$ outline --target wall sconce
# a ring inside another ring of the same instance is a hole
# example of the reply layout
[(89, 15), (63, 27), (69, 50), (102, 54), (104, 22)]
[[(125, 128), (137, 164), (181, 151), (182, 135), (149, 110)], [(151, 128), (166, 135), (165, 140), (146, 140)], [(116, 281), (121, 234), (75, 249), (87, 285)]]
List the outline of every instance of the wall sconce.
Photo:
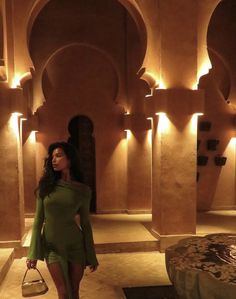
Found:
[(227, 157), (221, 156), (216, 156), (214, 159), (216, 167), (217, 166), (224, 166), (226, 163)]
[(197, 159), (197, 165), (200, 166), (206, 166), (208, 161), (208, 157), (206, 156), (198, 156)]
[(137, 131), (146, 131), (152, 129), (151, 123), (151, 119), (147, 119), (145, 115), (143, 114), (125, 114), (123, 115), (124, 119), (124, 123), (123, 121), (124, 126), (124, 130)]
[(215, 139), (210, 139), (208, 140), (207, 141), (207, 149), (213, 151), (215, 151), (218, 144), (219, 144), (219, 140)]
[(23, 95), (23, 91), (22, 88), (10, 88), (8, 91), (10, 105), (10, 109), (11, 113), (19, 113), (23, 115), (27, 115), (27, 104)]
[(210, 131), (211, 127), (211, 122), (207, 121), (201, 121), (200, 123), (199, 121), (198, 127), (199, 131)]
[(172, 114), (181, 113), (181, 114), (190, 115), (196, 114), (201, 115), (204, 113), (204, 92), (201, 90), (191, 90), (169, 89), (154, 89), (152, 95), (146, 98), (145, 105), (145, 114), (149, 117), (161, 112), (168, 114), (166, 115)]

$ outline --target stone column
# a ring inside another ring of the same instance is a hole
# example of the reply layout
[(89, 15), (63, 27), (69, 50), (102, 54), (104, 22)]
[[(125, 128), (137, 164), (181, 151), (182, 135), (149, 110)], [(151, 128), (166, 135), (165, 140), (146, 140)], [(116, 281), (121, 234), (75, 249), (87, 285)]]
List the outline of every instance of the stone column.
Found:
[(35, 190), (37, 185), (36, 178), (36, 133), (38, 130), (37, 115), (33, 115), (29, 120), (23, 122), (23, 157), (24, 179), (24, 193), (25, 211), (25, 215), (28, 216), (34, 214), (36, 205)]
[(128, 213), (151, 213), (151, 124), (150, 120), (147, 120), (144, 114), (130, 114), (125, 116), (125, 128), (127, 131), (127, 151), (128, 155), (127, 164), (127, 209)]
[(0, 91), (0, 103), (1, 107), (0, 114), (0, 154), (1, 158), (0, 169), (0, 247), (15, 247), (20, 244), (21, 241), (24, 234), (24, 207), (23, 184), (22, 150), (20, 135), (20, 122), (19, 115), (15, 112), (24, 112), (19, 110), (15, 111), (16, 108), (20, 109), (20, 103), (22, 103), (22, 89), (1, 89)]
[(137, 39), (132, 38), (137, 34), (137, 30), (130, 21), (127, 17), (126, 27), (127, 67), (127, 76), (128, 114), (124, 115), (125, 121), (125, 129), (128, 130), (127, 135), (127, 213), (151, 213), (151, 139), (151, 126), (150, 120), (147, 120), (144, 111), (144, 101), (145, 95), (149, 92), (149, 88), (146, 82), (140, 79), (137, 73), (141, 65), (141, 58), (143, 55), (143, 45), (137, 44)]
[(146, 101), (146, 114), (153, 117), (152, 166), (152, 231), (160, 238), (161, 250), (165, 249), (169, 245), (178, 239), (188, 235), (195, 234), (196, 230), (196, 168), (197, 114), (203, 112), (203, 91), (174, 89), (170, 90), (157, 90)]

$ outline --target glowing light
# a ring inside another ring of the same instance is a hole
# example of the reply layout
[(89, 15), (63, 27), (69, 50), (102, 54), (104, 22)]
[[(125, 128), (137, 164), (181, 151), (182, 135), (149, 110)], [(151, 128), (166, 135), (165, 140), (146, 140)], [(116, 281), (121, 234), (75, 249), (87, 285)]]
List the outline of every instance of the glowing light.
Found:
[(130, 139), (132, 134), (131, 131), (132, 130), (125, 130), (126, 132), (126, 137), (128, 141)]
[(22, 116), (22, 113), (18, 112), (13, 112), (12, 115), (14, 116), (18, 116), (16, 117)]
[(199, 69), (198, 76), (198, 80), (199, 80), (201, 76), (208, 74), (210, 69), (212, 68), (211, 62), (210, 61), (208, 57), (201, 65)]
[(192, 90), (197, 90), (198, 88), (198, 82), (196, 83), (194, 83), (192, 87)]
[(151, 146), (152, 142), (152, 129), (149, 129), (148, 132), (148, 142)]
[(36, 133), (39, 131), (31, 131), (30, 136), (29, 134), (29, 139), (30, 143), (34, 143), (32, 144), (36, 143)]
[(12, 114), (9, 121), (11, 129), (12, 129), (17, 138), (19, 137), (19, 116), (23, 114), (16, 112), (12, 113)]
[(13, 79), (12, 81), (11, 88), (16, 88), (21, 86), (20, 82), (21, 78), (20, 74), (16, 74)]
[(207, 55), (207, 58), (203, 61), (198, 70), (197, 78), (197, 82), (194, 84), (193, 85), (193, 89), (197, 89), (197, 86), (201, 77), (209, 73), (209, 71), (212, 67), (211, 63)]
[(155, 114), (159, 116), (158, 127), (158, 132), (161, 133), (168, 132), (170, 128), (170, 122), (166, 114), (167, 113), (161, 112), (159, 112)]
[(160, 79), (159, 85), (157, 89), (166, 89), (166, 85), (161, 76)]
[(236, 137), (232, 137), (230, 141), (230, 145), (231, 144), (235, 146), (236, 146)]
[(32, 78), (32, 76), (30, 72), (27, 72), (23, 74), (16, 73), (13, 79), (11, 84), (11, 88), (14, 88), (21, 87), (21, 82), (23, 85), (24, 81), (25, 81), (29, 79), (30, 78)]
[(198, 126), (198, 116), (203, 115), (203, 113), (195, 113), (192, 115), (191, 122), (191, 127), (190, 129), (192, 134), (196, 135), (197, 134)]

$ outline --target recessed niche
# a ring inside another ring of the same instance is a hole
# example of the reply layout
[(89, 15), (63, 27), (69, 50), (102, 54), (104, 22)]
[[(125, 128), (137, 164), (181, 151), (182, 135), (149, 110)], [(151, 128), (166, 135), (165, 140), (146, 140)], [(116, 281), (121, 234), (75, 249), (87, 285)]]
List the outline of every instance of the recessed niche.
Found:
[(208, 159), (208, 157), (206, 156), (198, 156), (197, 159), (197, 165), (199, 166), (203, 166), (207, 165)]
[(213, 151), (215, 151), (217, 148), (218, 143), (219, 145), (219, 140), (215, 139), (208, 139), (207, 142), (207, 149)]
[(226, 164), (227, 158), (228, 157), (220, 156), (216, 156), (214, 159), (216, 167), (217, 166), (224, 166)]
[(201, 121), (200, 123), (199, 121), (198, 127), (199, 131), (210, 131), (211, 127), (211, 122), (207, 121)]

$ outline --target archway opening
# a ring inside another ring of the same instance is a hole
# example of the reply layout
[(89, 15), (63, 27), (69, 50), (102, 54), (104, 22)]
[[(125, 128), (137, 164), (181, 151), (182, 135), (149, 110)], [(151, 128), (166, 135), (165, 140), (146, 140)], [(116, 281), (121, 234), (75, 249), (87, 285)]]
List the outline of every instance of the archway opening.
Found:
[(96, 212), (96, 170), (95, 147), (95, 139), (93, 135), (94, 128), (93, 123), (87, 116), (83, 115), (79, 115), (72, 118), (69, 123), (68, 129), (70, 136), (67, 141), (72, 144), (77, 148), (79, 156), (79, 164), (80, 168), (83, 178), (83, 182), (91, 188), (92, 192), (92, 196), (90, 206), (90, 212)]

